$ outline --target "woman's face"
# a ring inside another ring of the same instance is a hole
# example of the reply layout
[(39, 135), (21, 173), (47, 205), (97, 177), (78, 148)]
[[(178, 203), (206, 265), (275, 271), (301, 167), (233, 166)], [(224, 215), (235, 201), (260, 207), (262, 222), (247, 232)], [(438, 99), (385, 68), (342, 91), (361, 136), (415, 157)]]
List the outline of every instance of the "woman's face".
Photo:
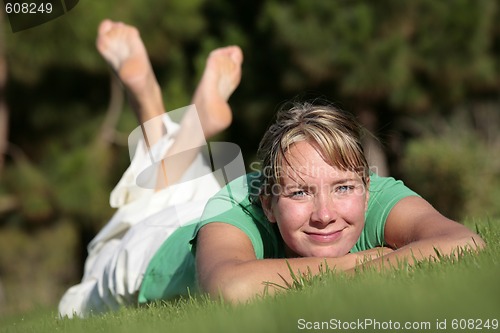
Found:
[(368, 192), (360, 176), (354, 172), (340, 170), (326, 163), (318, 151), (306, 141), (294, 143), (287, 153), (287, 158), (289, 165), (283, 167), (283, 177), (278, 191), (274, 188), (273, 195), (267, 199), (263, 199), (264, 212), (270, 221), (277, 223), (286, 247), (288, 257), (300, 256), (305, 257), (337, 257), (347, 254), (358, 240), (364, 226), (365, 213), (368, 201)]

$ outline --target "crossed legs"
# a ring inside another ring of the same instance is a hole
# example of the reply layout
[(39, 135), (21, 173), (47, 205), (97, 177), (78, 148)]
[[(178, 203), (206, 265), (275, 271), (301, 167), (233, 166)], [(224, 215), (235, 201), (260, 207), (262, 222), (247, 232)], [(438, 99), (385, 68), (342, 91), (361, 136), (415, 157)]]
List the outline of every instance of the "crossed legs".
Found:
[[(204, 144), (205, 139), (212, 137), (227, 128), (232, 120), (232, 110), (227, 102), (230, 96), (239, 84), (241, 77), (241, 65), (243, 61), (243, 55), (240, 48), (236, 46), (229, 46), (213, 50), (207, 59), (203, 75), (193, 96), (192, 103), (197, 107), (189, 109), (181, 120), (180, 127), (175, 140), (167, 153), (166, 157), (190, 150), (186, 148)], [(165, 110), (160, 87), (156, 79), (144, 45), (136, 28), (123, 23), (105, 20), (99, 25), (96, 45), (101, 55), (110, 65), (124, 85), (139, 123), (154, 122), (164, 114)], [(160, 189), (179, 180), (185, 169), (192, 163), (197, 153), (194, 149), (191, 154), (184, 154), (183, 159), (175, 159), (175, 165), (165, 165), (161, 168), (168, 171), (168, 176), (160, 177), (156, 188)], [(157, 126), (148, 126), (148, 146), (150, 147), (165, 134), (165, 128), (159, 120)], [(192, 134), (200, 122), (204, 134), (196, 136)], [(168, 164), (169, 158), (165, 158), (164, 163)]]
[[(206, 201), (218, 188), (214, 176), (202, 177), (196, 185), (180, 184), (181, 190), (176, 186), (171, 187), (191, 165), (199, 153), (196, 149), (188, 149), (181, 159), (168, 158), (186, 151), (186, 147), (196, 147), (203, 144), (205, 140), (228, 127), (232, 119), (232, 113), (227, 101), (240, 82), (243, 57), (240, 49), (234, 45), (212, 51), (208, 57), (202, 78), (194, 94), (192, 102), (197, 108), (189, 108), (185, 113), (162, 162), (166, 164), (162, 169), (170, 171), (157, 184), (156, 190), (131, 201), (124, 201), (111, 219), (89, 245), (89, 255), (86, 261), (84, 277), (80, 283), (70, 288), (61, 299), (58, 312), (63, 316), (84, 316), (113, 309), (125, 304), (133, 304), (142, 280), (142, 274), (156, 250), (180, 224), (187, 223), (200, 215)], [(122, 82), (138, 120), (144, 131), (144, 124), (154, 124), (148, 127), (146, 147), (152, 150), (155, 143), (169, 133), (162, 119), (165, 113), (160, 87), (155, 77), (145, 48), (136, 28), (106, 19), (98, 27), (97, 48)], [(193, 135), (193, 130), (201, 127), (201, 135)], [(166, 187), (171, 190), (162, 191)]]

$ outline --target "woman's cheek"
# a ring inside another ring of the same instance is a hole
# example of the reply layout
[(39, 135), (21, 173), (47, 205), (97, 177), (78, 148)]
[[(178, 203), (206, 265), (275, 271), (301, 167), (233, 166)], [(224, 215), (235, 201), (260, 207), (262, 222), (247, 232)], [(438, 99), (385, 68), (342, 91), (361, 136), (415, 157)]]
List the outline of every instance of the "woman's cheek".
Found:
[(278, 213), (277, 217), (281, 224), (296, 229), (307, 223), (310, 215), (309, 210), (310, 210), (307, 203), (300, 202), (296, 202), (289, 199), (279, 200), (279, 205)]
[(358, 221), (360, 220), (364, 221), (365, 214), (366, 210), (365, 201), (365, 195), (359, 195), (353, 197), (342, 205), (341, 215), (343, 215), (346, 220)]

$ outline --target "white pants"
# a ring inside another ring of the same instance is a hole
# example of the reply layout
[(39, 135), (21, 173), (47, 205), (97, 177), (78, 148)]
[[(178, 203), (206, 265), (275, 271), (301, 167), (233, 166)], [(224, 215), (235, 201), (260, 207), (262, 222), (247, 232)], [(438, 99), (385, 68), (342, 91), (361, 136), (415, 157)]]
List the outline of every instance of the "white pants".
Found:
[(142, 188), (137, 185), (137, 179), (143, 171), (162, 158), (173, 142), (179, 125), (171, 122), (166, 113), (162, 120), (167, 129), (167, 135), (148, 152), (140, 133), (135, 145), (129, 144), (135, 152), (130, 165), (111, 194), (110, 204), (118, 209), (112, 218), (91, 242), (88, 247), (88, 257), (85, 264), (84, 275), (81, 282), (67, 290), (59, 304), (59, 315), (71, 317), (75, 315), (84, 317), (92, 313), (99, 313), (116, 309), (122, 305), (137, 304), (137, 296), (145, 271), (150, 260), (162, 243), (180, 226), (200, 217), (207, 200), (221, 188), (211, 168), (199, 154), (183, 175), (181, 181), (160, 191)]

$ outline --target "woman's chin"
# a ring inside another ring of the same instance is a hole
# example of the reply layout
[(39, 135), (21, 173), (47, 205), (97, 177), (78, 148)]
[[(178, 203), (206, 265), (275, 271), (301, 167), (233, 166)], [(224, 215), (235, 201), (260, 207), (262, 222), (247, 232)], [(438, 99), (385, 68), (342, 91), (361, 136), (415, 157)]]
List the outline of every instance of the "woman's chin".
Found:
[(305, 257), (313, 257), (330, 258), (334, 258), (341, 257), (349, 253), (349, 250), (340, 249), (340, 248), (335, 247), (333, 248), (314, 248), (303, 252), (306, 254)]

